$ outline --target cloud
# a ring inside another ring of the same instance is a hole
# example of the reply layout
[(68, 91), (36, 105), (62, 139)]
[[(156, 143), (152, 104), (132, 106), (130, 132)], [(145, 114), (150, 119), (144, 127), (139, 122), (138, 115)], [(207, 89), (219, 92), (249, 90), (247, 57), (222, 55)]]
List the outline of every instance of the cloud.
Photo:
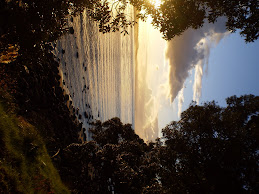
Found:
[(180, 91), (178, 97), (178, 117), (180, 118), (182, 110), (182, 108), (184, 101), (184, 86)]
[[(222, 17), (223, 18), (219, 18), (217, 22), (213, 24), (206, 22), (203, 27), (197, 30), (189, 29), (180, 36), (176, 37), (172, 40), (167, 43), (167, 48), (165, 54), (165, 59), (168, 60), (170, 68), (169, 75), (170, 95), (170, 99), (172, 103), (176, 97), (183, 87), (185, 81), (188, 77), (191, 69), (195, 68), (195, 78), (193, 87), (194, 95), (193, 97), (197, 102), (201, 96), (202, 81), (203, 71), (203, 67), (208, 64), (209, 56), (211, 48), (215, 45), (225, 36), (229, 33), (226, 29), (225, 26), (226, 19)], [(206, 66), (206, 71), (208, 70), (208, 66)], [(183, 106), (179, 106), (180, 109)]]
[(203, 69), (203, 60), (201, 60), (196, 64), (195, 68), (195, 72), (193, 88), (193, 101), (197, 101), (195, 102), (199, 103), (199, 100), (201, 96), (202, 83)]
[[(158, 136), (159, 131), (158, 124), (158, 101), (154, 93), (149, 86), (150, 81), (157, 82), (154, 80), (155, 74), (159, 69), (157, 65), (150, 66), (148, 62), (148, 50), (150, 47), (149, 41), (150, 39), (148, 31), (147, 24), (141, 23), (140, 28), (138, 41), (135, 42), (135, 45), (138, 49), (136, 53), (135, 64), (136, 62), (135, 71), (135, 118), (135, 122), (134, 127), (137, 134), (146, 141), (155, 140)], [(150, 68), (154, 70), (150, 72)]]
[(149, 141), (154, 140), (158, 137), (159, 129), (158, 127), (157, 102), (156, 98), (152, 95), (152, 90), (148, 88), (147, 82), (145, 82), (145, 75), (143, 71), (140, 78), (140, 75), (137, 80), (138, 83), (137, 83), (135, 91), (135, 132), (142, 138), (146, 141)]
[(154, 120), (148, 120), (150, 121), (146, 123), (148, 124), (144, 126), (143, 130), (144, 136), (144, 140), (147, 141), (155, 141), (155, 140), (158, 136), (159, 129), (158, 126), (158, 118), (157, 116), (152, 119)]

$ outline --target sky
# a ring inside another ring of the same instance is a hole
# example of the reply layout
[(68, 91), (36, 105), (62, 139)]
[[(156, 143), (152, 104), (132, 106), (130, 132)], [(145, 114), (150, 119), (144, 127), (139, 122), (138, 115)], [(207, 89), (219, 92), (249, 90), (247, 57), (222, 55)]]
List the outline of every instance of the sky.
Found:
[(161, 129), (174, 120), (179, 120), (181, 112), (187, 109), (190, 103), (194, 100), (199, 104), (208, 101), (215, 100), (220, 106), (225, 106), (225, 99), (230, 96), (234, 95), (241, 96), (239, 95), (250, 94), (259, 95), (259, 42), (258, 40), (253, 43), (245, 43), (244, 39), (238, 33), (229, 33), (224, 26), (224, 18), (220, 18), (216, 24), (211, 24), (205, 23), (204, 27), (198, 30), (188, 29), (182, 36), (174, 38), (172, 41), (167, 42), (161, 38), (161, 34), (148, 23), (140, 23), (139, 28), (138, 74), (137, 80), (143, 93), (139, 104), (142, 102), (142, 107), (137, 111), (141, 111), (142, 121), (139, 125), (145, 126), (142, 132), (136, 131), (145, 141), (154, 140), (156, 136), (161, 136)]
[[(259, 42), (258, 40), (253, 43), (245, 43), (244, 39), (237, 33), (231, 33), (222, 39), (215, 47), (211, 49), (210, 54), (208, 61), (208, 67), (207, 71), (202, 78), (202, 87), (201, 92), (200, 103), (215, 100), (218, 104), (222, 106), (226, 106), (225, 99), (230, 96), (234, 95), (241, 96), (239, 95), (250, 94), (259, 95)], [(184, 92), (185, 102), (183, 106), (183, 110), (187, 109), (190, 103), (193, 98), (193, 83), (194, 75), (191, 75), (188, 80), (185, 91)]]

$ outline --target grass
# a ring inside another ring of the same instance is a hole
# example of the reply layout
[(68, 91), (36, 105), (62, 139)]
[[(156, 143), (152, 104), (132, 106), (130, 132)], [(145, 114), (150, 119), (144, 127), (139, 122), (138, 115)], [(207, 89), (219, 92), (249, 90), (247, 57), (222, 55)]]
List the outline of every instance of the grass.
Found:
[(26, 121), (23, 117), (15, 115), (15, 107), (12, 105), (10, 96), (1, 92), (0, 95), (0, 193), (69, 193), (69, 191), (63, 184), (57, 171), (53, 165), (43, 140), (39, 134), (36, 128)]

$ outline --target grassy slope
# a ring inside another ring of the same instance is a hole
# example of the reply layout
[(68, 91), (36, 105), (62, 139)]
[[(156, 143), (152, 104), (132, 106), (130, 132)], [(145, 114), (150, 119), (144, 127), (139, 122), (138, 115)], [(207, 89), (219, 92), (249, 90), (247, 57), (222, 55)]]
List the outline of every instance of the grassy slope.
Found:
[(50, 157), (47, 152), (44, 142), (35, 128), (22, 117), (20, 115), (19, 117), (11, 112), (15, 112), (9, 100), (0, 95), (0, 193), (36, 193), (69, 193), (68, 189), (62, 184), (59, 174), (53, 165)]

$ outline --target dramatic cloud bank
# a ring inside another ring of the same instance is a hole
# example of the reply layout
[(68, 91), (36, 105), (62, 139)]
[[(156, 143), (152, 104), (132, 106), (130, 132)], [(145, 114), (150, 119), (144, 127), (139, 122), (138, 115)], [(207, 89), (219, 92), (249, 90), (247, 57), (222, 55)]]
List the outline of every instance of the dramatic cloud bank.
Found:
[(155, 140), (158, 136), (158, 130), (159, 132), (158, 125), (156, 103), (155, 99), (152, 95), (152, 90), (149, 89), (145, 81), (146, 76), (145, 75), (143, 71), (140, 72), (142, 72), (142, 76), (137, 79), (138, 83), (136, 84), (135, 95), (135, 130), (138, 135), (146, 141)]
[[(152, 25), (145, 23), (140, 23), (138, 32), (134, 37), (138, 37), (135, 43), (136, 52), (135, 59), (136, 64), (135, 69), (135, 112), (134, 127), (137, 134), (146, 141), (150, 141), (156, 139), (159, 135), (160, 129), (173, 120), (179, 118), (182, 111), (184, 100), (184, 87), (186, 79), (191, 75), (191, 70), (195, 69), (193, 85), (193, 100), (198, 102), (201, 96), (202, 82), (202, 77), (208, 68), (208, 62), (211, 48), (217, 44), (222, 38), (228, 34), (225, 28), (225, 22), (222, 17), (217, 23), (213, 24), (205, 23), (203, 28), (196, 30), (188, 29), (182, 36), (176, 37), (171, 41), (167, 43), (161, 39), (161, 34), (153, 29)], [(173, 100), (177, 97), (177, 101)], [(167, 49), (162, 53), (165, 48)]]
[(194, 93), (193, 95), (193, 99), (198, 102), (201, 96), (202, 80), (204, 66), (208, 64), (210, 49), (214, 46), (225, 36), (229, 33), (225, 27), (225, 19), (220, 17), (215, 24), (205, 23), (203, 27), (197, 30), (189, 29), (180, 36), (175, 38), (167, 43), (167, 48), (165, 54), (165, 59), (168, 60), (170, 68), (169, 75), (170, 95), (170, 99), (172, 103), (177, 96), (180, 91), (178, 106), (178, 110), (181, 111), (183, 100), (183, 91), (184, 83), (189, 75), (190, 70), (195, 69), (195, 78), (193, 88)]
[(158, 124), (158, 102), (153, 90), (148, 86), (153, 83), (150, 81), (157, 81), (153, 79), (155, 73), (159, 68), (157, 65), (152, 68), (152, 63), (150, 66), (148, 56), (151, 46), (150, 42), (152, 37), (150, 35), (149, 30), (151, 26), (145, 23), (141, 23), (139, 33), (134, 36), (138, 36), (138, 40), (135, 40), (136, 55), (135, 62), (136, 63), (135, 68), (135, 123), (134, 127), (137, 134), (146, 141), (150, 141), (155, 140), (158, 136), (159, 131)]

